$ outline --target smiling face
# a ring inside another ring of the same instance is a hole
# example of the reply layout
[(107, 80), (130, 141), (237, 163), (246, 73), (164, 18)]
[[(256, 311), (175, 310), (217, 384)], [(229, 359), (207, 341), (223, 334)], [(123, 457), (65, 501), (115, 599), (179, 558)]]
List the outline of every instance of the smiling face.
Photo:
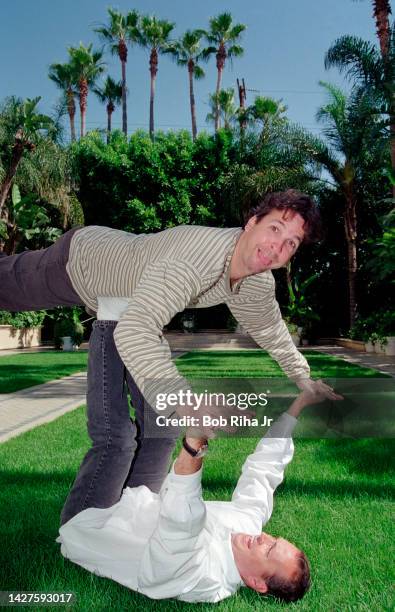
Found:
[(298, 570), (298, 561), (301, 551), (288, 541), (282, 538), (276, 538), (264, 532), (258, 536), (252, 536), (248, 534), (240, 533), (232, 534), (232, 547), (235, 561), (239, 572), (246, 585), (262, 593), (268, 592), (268, 587), (264, 579), (274, 576), (282, 580), (292, 580), (294, 575)]
[(253, 274), (257, 274), (266, 270), (280, 268), (287, 264), (302, 242), (305, 234), (304, 229), (305, 222), (301, 215), (291, 210), (282, 210), (274, 209), (259, 220), (255, 216), (251, 217), (239, 239), (232, 257), (230, 273), (233, 281)]

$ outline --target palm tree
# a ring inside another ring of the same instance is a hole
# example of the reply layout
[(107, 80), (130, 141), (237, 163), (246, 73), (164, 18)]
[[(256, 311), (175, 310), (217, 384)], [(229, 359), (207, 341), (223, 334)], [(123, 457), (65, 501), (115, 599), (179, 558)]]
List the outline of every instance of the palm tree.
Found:
[(0, 218), (4, 223), (8, 224), (8, 210), (6, 206), (6, 200), (19, 165), (25, 153), (34, 151), (39, 140), (43, 132), (47, 132), (51, 129), (52, 121), (50, 117), (37, 112), (37, 106), (41, 98), (39, 97), (32, 99), (27, 98), (25, 101), (12, 97), (8, 101), (0, 119), (0, 134), (2, 145), (7, 151), (7, 159), (2, 161), (6, 164), (3, 175), (3, 179), (0, 188)]
[(257, 96), (254, 101), (254, 104), (247, 108), (247, 115), (251, 121), (256, 122), (262, 125), (262, 128), (260, 136), (260, 144), (261, 146), (267, 143), (273, 130), (276, 125), (284, 124), (288, 121), (286, 117), (282, 116), (286, 111), (287, 107), (283, 105), (281, 100), (275, 100), (269, 97)]
[(94, 88), (93, 90), (101, 102), (106, 104), (107, 116), (107, 144), (109, 141), (111, 130), (111, 116), (115, 109), (115, 105), (117, 105), (121, 102), (123, 94), (122, 82), (116, 82), (109, 76), (108, 76), (103, 86)]
[[(244, 51), (242, 47), (237, 44), (242, 33), (247, 27), (243, 24), (232, 24), (232, 17), (230, 13), (225, 12), (210, 20), (210, 30), (206, 35), (207, 40), (211, 46), (206, 49), (206, 54), (209, 55), (215, 53), (216, 55), (217, 78), (216, 91), (217, 97), (221, 89), (221, 81), (226, 59), (241, 56)], [(219, 127), (219, 116), (220, 110), (217, 102), (215, 118), (215, 130), (217, 131)], [(219, 102), (219, 97), (216, 98)]]
[(197, 29), (192, 31), (188, 30), (179, 40), (169, 45), (166, 51), (171, 54), (179, 66), (187, 66), (189, 79), (190, 104), (191, 110), (192, 130), (193, 140), (195, 140), (197, 135), (196, 114), (194, 91), (193, 83), (194, 79), (199, 79), (204, 78), (205, 74), (202, 68), (197, 63), (202, 60), (207, 61), (208, 57), (204, 50), (200, 49), (200, 43), (201, 39), (205, 34), (205, 30)]
[(79, 47), (69, 47), (68, 51), (70, 56), (70, 61), (76, 84), (78, 85), (81, 124), (80, 125), (80, 134), (82, 138), (85, 134), (85, 125), (86, 117), (87, 99), (89, 88), (94, 86), (97, 79), (104, 71), (104, 64), (101, 60), (103, 55), (101, 51), (92, 51), (92, 43), (86, 48), (81, 42)]
[(206, 121), (218, 124), (218, 130), (221, 126), (221, 118), (223, 121), (225, 129), (231, 130), (231, 124), (236, 120), (237, 114), (237, 109), (234, 102), (234, 90), (230, 88), (226, 90), (220, 90), (219, 94), (215, 93), (210, 95), (211, 112), (206, 117)]
[[(345, 72), (347, 77), (354, 80), (362, 91), (371, 92), (382, 101), (377, 110), (389, 116), (390, 131), (390, 148), (392, 172), (393, 179), (395, 179), (395, 51), (395, 24), (389, 25), (389, 3), (383, 0), (374, 3), (377, 26), (380, 39), (381, 53), (374, 44), (357, 37), (346, 35), (335, 41), (326, 54), (325, 63), (325, 68), (337, 67), (341, 72)], [(395, 182), (393, 188), (393, 196), (395, 199)]]
[(377, 33), (379, 40), (382, 58), (387, 58), (390, 47), (390, 41), (391, 31), (389, 19), (389, 15), (391, 14), (391, 9), (389, 0), (373, 0), (373, 12), (376, 23)]
[(354, 91), (349, 98), (337, 87), (327, 83), (319, 82), (327, 91), (329, 98), (328, 103), (317, 110), (317, 120), (325, 124), (324, 133), (329, 143), (329, 147), (317, 139), (311, 141), (314, 152), (312, 156), (318, 163), (322, 164), (329, 173), (343, 196), (345, 204), (344, 217), (344, 225), (347, 245), (349, 300), (349, 323), (351, 328), (355, 320), (356, 310), (357, 240), (358, 236), (357, 218), (363, 192), (363, 177), (371, 163), (381, 163), (383, 155), (383, 123), (372, 110), (372, 99), (366, 92)]
[(49, 73), (49, 78), (64, 92), (66, 100), (68, 114), (70, 122), (71, 140), (76, 141), (75, 126), (75, 114), (76, 110), (74, 97), (78, 94), (75, 85), (75, 80), (72, 67), (69, 63), (62, 64), (58, 63), (50, 64)]
[(143, 16), (140, 21), (139, 32), (135, 31), (136, 38), (141, 46), (150, 50), (150, 57), (149, 62), (151, 79), (150, 80), (150, 107), (149, 130), (151, 139), (153, 139), (154, 133), (154, 109), (155, 87), (156, 76), (158, 71), (158, 54), (167, 52), (169, 45), (169, 36), (173, 29), (175, 24), (165, 20), (156, 19), (156, 16)]
[(124, 15), (112, 8), (108, 8), (109, 20), (109, 26), (104, 25), (94, 30), (108, 46), (113, 55), (118, 55), (121, 63), (122, 87), (122, 129), (125, 135), (127, 135), (127, 112), (126, 97), (127, 93), (126, 80), (126, 68), (128, 49), (128, 43), (136, 42), (136, 28), (138, 27), (139, 13), (135, 10), (131, 11)]

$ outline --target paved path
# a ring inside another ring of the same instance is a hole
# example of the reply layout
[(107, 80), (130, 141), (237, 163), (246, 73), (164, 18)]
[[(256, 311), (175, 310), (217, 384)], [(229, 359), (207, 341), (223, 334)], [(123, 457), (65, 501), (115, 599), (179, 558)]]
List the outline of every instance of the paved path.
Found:
[(395, 377), (395, 356), (390, 357), (383, 354), (368, 353), (356, 351), (348, 348), (337, 346), (317, 346), (313, 347), (306, 347), (305, 351), (313, 349), (323, 353), (325, 353), (344, 359), (344, 360), (354, 364), (371, 368)]
[[(9, 394), (0, 394), (0, 443), (42, 424), (53, 420), (85, 403), (86, 383), (86, 372), (82, 372), (60, 379)], [(316, 347), (307, 347), (306, 350), (315, 350), (336, 356), (352, 363), (373, 368), (395, 377), (395, 357), (389, 357), (382, 355), (369, 354), (335, 346), (318, 346)], [(187, 351), (173, 351), (172, 358), (177, 357)], [(33, 349), (22, 352), (35, 352)], [(7, 351), (7, 355), (13, 352)]]
[[(60, 416), (86, 403), (86, 371), (63, 378), (8, 394), (0, 394), (0, 443), (19, 435), (37, 426), (56, 419)], [(37, 352), (36, 348), (16, 351), (1, 351), (0, 354), (12, 354), (24, 352)], [(176, 358), (186, 351), (174, 351), (171, 357)]]
[(82, 372), (57, 380), (8, 394), (0, 394), (0, 443), (5, 441), (37, 426), (53, 420), (85, 403), (86, 385), (86, 372)]

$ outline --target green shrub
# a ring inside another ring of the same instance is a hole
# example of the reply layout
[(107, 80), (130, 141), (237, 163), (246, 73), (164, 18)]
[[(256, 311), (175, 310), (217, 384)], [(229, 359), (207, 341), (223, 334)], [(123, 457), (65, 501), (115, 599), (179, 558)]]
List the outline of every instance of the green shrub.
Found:
[(25, 311), (12, 313), (7, 311), (0, 311), (0, 325), (11, 325), (16, 328), (19, 329), (37, 327), (41, 326), (47, 313), (44, 309), (39, 311)]

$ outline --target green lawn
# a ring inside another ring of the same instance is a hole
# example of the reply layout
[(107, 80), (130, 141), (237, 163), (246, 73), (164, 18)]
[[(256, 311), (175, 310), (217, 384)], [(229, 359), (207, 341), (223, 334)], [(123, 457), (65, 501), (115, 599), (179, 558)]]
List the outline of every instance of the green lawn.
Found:
[[(216, 605), (204, 604), (189, 605), (173, 601), (153, 601), (131, 592), (111, 581), (97, 577), (63, 559), (55, 542), (60, 510), (88, 444), (85, 412), (81, 409), (0, 445), (0, 528), (2, 545), (0, 549), (1, 590), (72, 591), (77, 595), (77, 611), (170, 610), (211, 610), (239, 612), (251, 612), (265, 607), (286, 610), (378, 612), (395, 608), (391, 591), (395, 534), (391, 514), (393, 510), (394, 482), (391, 468), (395, 447), (394, 440), (373, 439), (353, 440), (296, 440), (295, 460), (288, 469), (285, 481), (277, 492), (273, 516), (266, 528), (270, 533), (288, 538), (304, 549), (311, 561), (313, 582), (311, 590), (301, 602), (287, 606), (265, 599), (244, 588), (237, 595)], [(215, 440), (206, 461), (203, 486), (206, 499), (229, 499), (245, 457), (254, 447), (256, 439), (232, 439)], [(195, 376), (207, 376), (206, 366), (217, 377), (221, 368), (233, 375), (254, 376), (264, 358), (260, 352), (194, 353), (183, 356), (177, 363), (184, 374), (193, 367)], [(324, 358), (315, 354), (307, 357), (313, 366), (313, 375), (328, 376)], [(345, 364), (341, 377), (351, 376), (350, 364)], [(371, 375), (370, 371), (354, 371), (353, 376)], [(329, 358), (328, 366), (337, 368), (344, 367)], [(269, 375), (266, 369), (260, 375)]]
[[(87, 369), (87, 351), (66, 352), (58, 351), (43, 352), (15, 354), (0, 357), (0, 393), (9, 393), (66, 376)], [(227, 376), (238, 377), (279, 377), (284, 375), (276, 362), (272, 360), (268, 354), (260, 350), (248, 350), (244, 351), (193, 351), (184, 355), (177, 360), (177, 364), (180, 370), (185, 376), (218, 378)], [(374, 377), (385, 376), (372, 369), (364, 368), (345, 362), (341, 359), (313, 351), (304, 352), (310, 364), (314, 377), (336, 377), (340, 378), (355, 377)]]
[(86, 370), (87, 364), (87, 351), (66, 352), (53, 350), (42, 352), (15, 354), (8, 356), (4, 356), (0, 357), (0, 393), (9, 393), (56, 379), (64, 377), (77, 372)]
[[(394, 490), (390, 468), (395, 446), (393, 440), (325, 441), (296, 440), (296, 458), (288, 470), (285, 482), (278, 491), (273, 516), (266, 528), (269, 532), (289, 538), (305, 550), (311, 560), (313, 579), (312, 589), (301, 602), (290, 606), (282, 606), (270, 600), (264, 602), (254, 593), (243, 588), (238, 595), (215, 606), (220, 611), (246, 612), (259, 609), (263, 605), (273, 608), (295, 610), (362, 610), (373, 612), (392, 609), (390, 589), (395, 537), (391, 514)], [(211, 605), (190, 605), (172, 601), (155, 602), (131, 592), (113, 582), (92, 575), (62, 558), (55, 542), (60, 511), (80, 461), (88, 446), (84, 411), (80, 409), (0, 446), (0, 528), (2, 545), (0, 549), (1, 590), (71, 591), (77, 594), (77, 610), (198, 610), (213, 609)], [(243, 460), (255, 445), (253, 440), (220, 439), (212, 443), (204, 474), (204, 494), (207, 499), (229, 499)]]
[[(184, 376), (217, 378), (226, 377), (284, 377), (282, 370), (277, 363), (266, 353), (259, 349), (254, 350), (249, 349), (234, 351), (191, 351), (177, 359), (177, 366)], [(382, 374), (375, 370), (350, 363), (336, 357), (310, 350), (302, 352), (310, 364), (313, 378), (330, 378), (387, 377), (386, 373)]]

